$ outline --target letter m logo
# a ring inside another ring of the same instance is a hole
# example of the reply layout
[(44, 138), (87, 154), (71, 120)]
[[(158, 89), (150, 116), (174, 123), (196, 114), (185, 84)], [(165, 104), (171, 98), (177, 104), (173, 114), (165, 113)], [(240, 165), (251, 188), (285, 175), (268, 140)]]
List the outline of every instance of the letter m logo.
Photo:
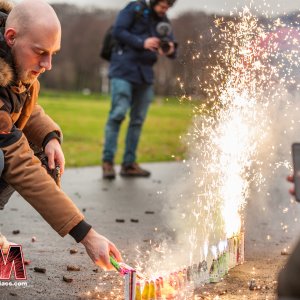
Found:
[(27, 278), (26, 273), (21, 245), (10, 245), (7, 255), (4, 255), (2, 249), (0, 249), (0, 280), (10, 280), (11, 278), (11, 274), (13, 268), (14, 270), (14, 276), (15, 280), (26, 280)]

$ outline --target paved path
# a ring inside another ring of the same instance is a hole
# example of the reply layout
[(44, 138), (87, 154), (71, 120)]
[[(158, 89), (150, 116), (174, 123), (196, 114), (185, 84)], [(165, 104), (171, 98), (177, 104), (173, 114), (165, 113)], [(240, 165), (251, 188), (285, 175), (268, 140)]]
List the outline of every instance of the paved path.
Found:
[[(75, 169), (67, 169), (63, 179), (63, 188), (84, 213), (88, 222), (92, 224), (97, 231), (111, 239), (128, 255), (133, 252), (135, 246), (148, 243), (155, 235), (155, 228), (163, 228), (164, 220), (160, 213), (166, 196), (174, 186), (181, 174), (185, 172), (185, 168), (182, 163), (155, 163), (142, 165), (152, 171), (152, 177), (145, 179), (126, 179), (118, 177), (113, 181), (102, 181), (100, 167), (91, 167)], [(106, 299), (100, 294), (95, 294), (95, 287), (105, 290), (104, 282), (108, 286), (116, 283), (119, 277), (106, 274), (95, 267), (86, 255), (82, 246), (75, 243), (71, 237), (60, 238), (28, 203), (22, 199), (18, 194), (11, 199), (4, 212), (0, 212), (0, 230), (11, 240), (22, 245), (25, 259), (32, 261), (27, 267), (28, 281), (28, 288), (0, 287), (0, 299), (64, 299), (89, 298), (86, 292), (91, 291), (101, 299)], [(246, 258), (250, 263), (240, 267), (243, 272), (251, 276), (251, 263), (257, 260), (267, 263), (271, 259), (276, 259), (280, 266), (285, 258), (280, 256), (280, 252), (283, 247), (294, 242), (300, 231), (294, 218), (300, 217), (300, 208), (294, 205), (290, 208), (286, 191), (287, 185), (279, 180), (278, 189), (273, 191), (269, 201), (263, 205), (267, 208), (263, 211), (258, 199), (252, 199), (247, 208), (246, 245)], [(81, 268), (80, 272), (69, 272), (65, 269), (67, 265), (77, 265)], [(33, 267), (43, 267), (47, 270), (45, 274), (35, 273)], [(62, 280), (64, 275), (74, 278), (73, 283), (67, 283)], [(78, 249), (78, 253), (71, 255), (69, 250), (74, 248)], [(13, 235), (12, 230), (20, 230), (19, 235)], [(281, 228), (288, 225), (288, 234)], [(146, 211), (153, 211), (155, 214), (145, 214)], [(124, 223), (116, 222), (116, 219), (124, 220)], [(289, 211), (284, 213), (285, 207), (289, 207)], [(36, 242), (32, 242), (32, 236), (36, 237)], [(114, 295), (107, 299), (117, 299)], [(247, 281), (244, 288), (247, 289)]]

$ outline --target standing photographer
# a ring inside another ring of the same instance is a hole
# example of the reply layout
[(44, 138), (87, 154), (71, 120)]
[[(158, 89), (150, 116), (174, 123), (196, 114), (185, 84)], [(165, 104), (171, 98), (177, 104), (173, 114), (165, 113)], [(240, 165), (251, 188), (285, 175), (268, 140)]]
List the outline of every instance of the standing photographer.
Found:
[(150, 176), (150, 172), (141, 168), (136, 162), (136, 152), (143, 124), (150, 104), (153, 98), (153, 66), (157, 60), (158, 54), (166, 56), (170, 58), (175, 58), (175, 44), (170, 24), (166, 14), (169, 8), (173, 6), (175, 0), (139, 0), (135, 1), (131, 1), (125, 8), (120, 11), (113, 29), (113, 36), (117, 42), (112, 54), (110, 63), (109, 76), (111, 80), (111, 87), (112, 99), (111, 108), (105, 130), (105, 141), (102, 160), (103, 160), (103, 178), (108, 179), (115, 179), (114, 158), (117, 148), (117, 142), (120, 126), (125, 117), (130, 108), (130, 120), (127, 132), (125, 150), (120, 175), (128, 177), (146, 177)]

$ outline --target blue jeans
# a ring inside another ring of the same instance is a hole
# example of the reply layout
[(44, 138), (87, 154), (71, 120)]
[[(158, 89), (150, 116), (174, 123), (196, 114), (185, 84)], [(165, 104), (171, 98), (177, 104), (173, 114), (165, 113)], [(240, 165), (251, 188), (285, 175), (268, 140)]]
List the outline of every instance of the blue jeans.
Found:
[(136, 152), (143, 124), (146, 117), (149, 106), (153, 98), (153, 90), (152, 85), (144, 84), (140, 85), (136, 85), (121, 79), (113, 78), (111, 81), (111, 89), (112, 99), (111, 108), (105, 130), (105, 141), (103, 153), (103, 161), (113, 162), (117, 147), (117, 143), (120, 127), (122, 122), (125, 118), (128, 111), (130, 108), (130, 119), (126, 137), (126, 141), (125, 150), (123, 158), (123, 164), (129, 164), (136, 161)]

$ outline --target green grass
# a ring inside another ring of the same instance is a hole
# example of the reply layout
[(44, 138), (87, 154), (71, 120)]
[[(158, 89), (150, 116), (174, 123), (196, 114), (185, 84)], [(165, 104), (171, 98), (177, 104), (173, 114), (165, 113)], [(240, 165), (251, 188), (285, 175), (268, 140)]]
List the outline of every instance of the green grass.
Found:
[[(100, 164), (102, 150), (104, 139), (104, 128), (107, 118), (110, 105), (110, 100), (109, 95), (94, 94), (86, 96), (72, 92), (52, 92), (48, 91), (40, 94), (39, 102), (45, 110), (61, 127), (64, 135), (63, 148), (65, 154), (67, 166), (81, 166), (96, 165)], [(186, 103), (181, 104), (175, 99), (156, 99), (150, 108), (143, 130), (138, 151), (138, 162), (153, 162), (179, 160), (184, 158), (185, 148), (179, 137), (186, 133), (191, 121), (192, 115), (192, 108), (190, 104)], [(124, 146), (125, 135), (128, 122), (128, 117), (122, 125), (120, 134), (116, 159), (116, 163), (121, 163)]]

